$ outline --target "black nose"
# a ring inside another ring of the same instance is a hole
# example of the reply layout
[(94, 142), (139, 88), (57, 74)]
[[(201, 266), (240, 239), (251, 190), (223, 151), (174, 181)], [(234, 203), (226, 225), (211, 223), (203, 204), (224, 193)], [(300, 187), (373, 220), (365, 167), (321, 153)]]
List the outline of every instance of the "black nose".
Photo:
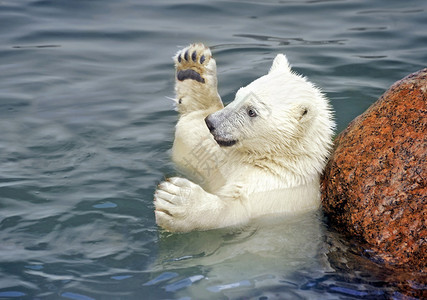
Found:
[(214, 129), (215, 131), (215, 128), (212, 122), (211, 120), (210, 122), (210, 115), (205, 118), (205, 122), (207, 126), (211, 133)]

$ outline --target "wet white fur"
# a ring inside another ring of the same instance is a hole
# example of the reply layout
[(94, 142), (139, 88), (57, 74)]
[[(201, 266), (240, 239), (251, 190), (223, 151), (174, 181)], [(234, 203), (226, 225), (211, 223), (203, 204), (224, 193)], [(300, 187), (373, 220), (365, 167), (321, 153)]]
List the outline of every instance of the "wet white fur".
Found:
[[(201, 74), (206, 80), (204, 84), (192, 80), (176, 81), (176, 99), (182, 99), (181, 104), (177, 104), (180, 115), (176, 128), (172, 159), (190, 179), (174, 177), (160, 184), (155, 194), (156, 220), (159, 225), (169, 231), (184, 232), (195, 230), (204, 230), (242, 224), (254, 218), (270, 214), (293, 214), (317, 209), (320, 203), (319, 180), (329, 154), (334, 126), (331, 110), (328, 101), (318, 88), (301, 76), (293, 72), (285, 56), (281, 54), (276, 56), (269, 72), (238, 91), (234, 101), (224, 108), (217, 92), (216, 81), (216, 66), (208, 48), (200, 44), (196, 44), (184, 49), (206, 55), (207, 59), (203, 66)], [(214, 139), (214, 134), (217, 139), (238, 140), (235, 145), (228, 147), (221, 147)], [(211, 135), (205, 123), (205, 119), (209, 115), (218, 127)], [(251, 118), (247, 113), (249, 108), (256, 110), (258, 116)], [(175, 56), (177, 71), (181, 67)]]

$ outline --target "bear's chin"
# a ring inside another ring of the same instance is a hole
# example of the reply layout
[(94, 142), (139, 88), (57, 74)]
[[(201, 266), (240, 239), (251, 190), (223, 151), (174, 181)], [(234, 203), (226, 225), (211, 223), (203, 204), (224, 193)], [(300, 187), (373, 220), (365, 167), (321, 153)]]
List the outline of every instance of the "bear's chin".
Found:
[(237, 140), (223, 140), (215, 138), (215, 140), (218, 144), (219, 145), (225, 147), (227, 147), (235, 145), (237, 142)]

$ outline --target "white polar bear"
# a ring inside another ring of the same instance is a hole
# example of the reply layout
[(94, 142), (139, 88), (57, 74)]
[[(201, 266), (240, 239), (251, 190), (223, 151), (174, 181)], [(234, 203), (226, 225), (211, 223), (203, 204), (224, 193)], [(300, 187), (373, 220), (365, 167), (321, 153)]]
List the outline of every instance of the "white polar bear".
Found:
[(335, 126), (329, 102), (317, 87), (292, 71), (285, 56), (281, 54), (276, 56), (269, 72), (238, 91), (234, 101), (224, 108), (217, 90), (216, 65), (209, 48), (201, 44), (193, 44), (177, 53), (174, 58), (176, 70), (176, 105), (180, 115), (176, 128), (172, 159), (191, 180), (178, 177), (170, 178), (158, 185), (154, 198), (156, 223), (167, 230), (174, 232), (186, 232), (194, 230), (205, 230), (247, 223), (251, 219), (270, 214), (291, 214), (318, 209), (320, 202), (320, 192), (319, 179), (328, 157), (332, 142), (333, 130)]

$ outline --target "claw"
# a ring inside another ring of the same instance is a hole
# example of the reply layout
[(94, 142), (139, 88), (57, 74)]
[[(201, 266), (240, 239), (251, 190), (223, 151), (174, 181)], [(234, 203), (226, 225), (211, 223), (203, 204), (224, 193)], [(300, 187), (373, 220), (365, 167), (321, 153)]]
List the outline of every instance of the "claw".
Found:
[(163, 213), (172, 217), (174, 215), (170, 214), (167, 210), (160, 209), (156, 209), (155, 212), (160, 213), (158, 212)]

